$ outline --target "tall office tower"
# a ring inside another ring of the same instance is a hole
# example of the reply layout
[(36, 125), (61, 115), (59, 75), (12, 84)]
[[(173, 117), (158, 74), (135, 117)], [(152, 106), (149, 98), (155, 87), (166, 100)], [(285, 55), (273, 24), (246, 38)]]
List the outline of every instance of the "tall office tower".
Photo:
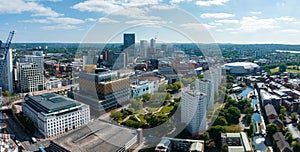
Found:
[(135, 34), (133, 33), (125, 33), (123, 36), (123, 51), (127, 52), (126, 53), (127, 64), (128, 63), (133, 63), (136, 56), (135, 49)]
[(13, 64), (12, 53), (12, 49), (8, 48), (10, 49), (1, 49), (0, 52), (0, 85), (4, 91), (5, 90), (8, 91), (12, 94), (14, 92), (13, 87)]
[(19, 85), (20, 92), (29, 92), (40, 91), (44, 89), (44, 76), (41, 72), (40, 74), (40, 70), (37, 64), (33, 63), (19, 63), (17, 67), (18, 71), (18, 75)]
[(135, 42), (135, 34), (133, 33), (125, 33), (123, 36), (123, 48), (124, 50), (130, 48), (134, 48)]
[(147, 58), (147, 51), (148, 41), (146, 40), (140, 40), (140, 56), (143, 58)]
[(213, 109), (214, 99), (214, 91), (212, 86), (212, 82), (210, 80), (206, 79), (198, 79), (194, 82), (196, 83), (195, 85), (195, 89), (198, 91), (205, 93), (207, 96), (207, 109), (209, 110)]
[[(23, 63), (34, 63), (38, 66), (40, 73), (44, 74), (44, 58), (43, 56), (31, 55), (25, 55), (20, 57), (20, 62)], [(37, 52), (38, 51), (34, 52), (37, 53)]]
[(97, 68), (94, 73), (80, 72), (80, 80), (79, 84), (80, 92), (77, 94), (75, 94), (76, 98), (85, 103), (90, 105), (91, 109), (98, 111), (102, 111), (113, 108), (117, 107), (123, 104), (129, 100), (130, 96), (130, 82), (128, 77), (122, 78), (118, 78), (118, 71), (111, 71), (107, 69)]
[(181, 116), (181, 122), (187, 124), (187, 128), (189, 132), (193, 135), (197, 135), (198, 133), (206, 130), (206, 108), (207, 102), (206, 104), (207, 99), (207, 95), (198, 91), (193, 91), (195, 92), (189, 91), (187, 91), (182, 93), (182, 97)]

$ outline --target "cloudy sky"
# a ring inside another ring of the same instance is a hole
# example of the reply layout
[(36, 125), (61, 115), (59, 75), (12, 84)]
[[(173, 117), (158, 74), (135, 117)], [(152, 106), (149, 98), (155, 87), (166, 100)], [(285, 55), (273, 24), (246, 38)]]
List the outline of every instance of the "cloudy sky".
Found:
[[(5, 41), (10, 30), (16, 30), (16, 35), (13, 42), (81, 42), (96, 25), (101, 27), (104, 32), (98, 34), (99, 37), (108, 32), (116, 31), (109, 28), (123, 24), (119, 28), (129, 27), (139, 24), (147, 25), (147, 31), (141, 27), (134, 29), (124, 30), (127, 32), (135, 32), (138, 39), (148, 39), (155, 36), (162, 42), (172, 41), (173, 42), (185, 42), (189, 39), (182, 38), (173, 30), (154, 27), (157, 25), (164, 25), (175, 24), (180, 28), (196, 32), (203, 31), (203, 26), (210, 34), (216, 43), (271, 43), (300, 44), (300, 11), (299, 7), (300, 3), (298, 0), (172, 0), (170, 1), (160, 0), (59, 0), (0, 0), (0, 40)], [(181, 11), (184, 15), (172, 14), (172, 9), (176, 9), (177, 13)], [(121, 36), (116, 36), (113, 41), (122, 42)], [(187, 14), (196, 20), (186, 20)]]

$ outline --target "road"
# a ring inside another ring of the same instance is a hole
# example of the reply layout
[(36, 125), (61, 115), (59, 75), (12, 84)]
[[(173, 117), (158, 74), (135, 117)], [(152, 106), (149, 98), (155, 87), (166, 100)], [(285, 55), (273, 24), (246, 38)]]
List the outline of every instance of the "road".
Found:
[(28, 134), (24, 129), (17, 121), (10, 112), (4, 112), (3, 110), (3, 119), (4, 121), (7, 125), (7, 129), (10, 134), (14, 134), (16, 137), (16, 139), (20, 141), (23, 145), (25, 149), (29, 149), (28, 148), (30, 144), (30, 139), (31, 135)]

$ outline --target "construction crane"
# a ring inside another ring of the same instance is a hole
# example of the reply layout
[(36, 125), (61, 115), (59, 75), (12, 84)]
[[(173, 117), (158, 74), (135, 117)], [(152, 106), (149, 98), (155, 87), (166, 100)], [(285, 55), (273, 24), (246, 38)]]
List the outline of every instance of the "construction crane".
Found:
[(9, 49), (9, 48), (11, 44), (11, 42), (15, 33), (15, 31), (11, 31), (9, 34), (8, 38), (5, 44), (5, 48), (4, 46), (5, 49)]

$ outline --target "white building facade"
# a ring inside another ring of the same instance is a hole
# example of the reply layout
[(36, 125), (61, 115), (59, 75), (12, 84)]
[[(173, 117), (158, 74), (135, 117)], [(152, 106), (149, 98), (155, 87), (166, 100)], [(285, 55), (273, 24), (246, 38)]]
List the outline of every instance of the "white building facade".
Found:
[(212, 82), (210, 80), (206, 79), (198, 79), (194, 82), (196, 82), (195, 87), (196, 90), (204, 93), (207, 95), (207, 109), (209, 110), (213, 109), (214, 101), (214, 90), (212, 86)]
[(31, 92), (40, 91), (44, 89), (44, 77), (43, 73), (40, 72), (40, 68), (37, 64), (33, 63), (19, 63), (17, 69), (18, 67), (18, 74), (19, 86), (20, 92)]
[(197, 91), (193, 92), (191, 91), (187, 91), (182, 93), (182, 97), (181, 102), (182, 103), (181, 110), (181, 121), (186, 124), (187, 124), (187, 128), (190, 133), (194, 135), (198, 134), (198, 133), (206, 130), (206, 110), (207, 102), (206, 104), (207, 99), (207, 95), (201, 92)]
[(46, 137), (50, 137), (55, 136), (89, 123), (90, 119), (90, 113), (89, 106), (85, 104), (76, 101), (67, 97), (53, 93), (49, 93), (36, 96), (25, 96), (25, 101), (22, 105), (22, 112), (32, 120), (39, 131), (41, 133)]
[(131, 97), (133, 98), (137, 98), (142, 96), (143, 95), (149, 93), (147, 94), (152, 94), (153, 92), (154, 82), (150, 82), (146, 80), (144, 81), (139, 81), (137, 85), (131, 85)]

